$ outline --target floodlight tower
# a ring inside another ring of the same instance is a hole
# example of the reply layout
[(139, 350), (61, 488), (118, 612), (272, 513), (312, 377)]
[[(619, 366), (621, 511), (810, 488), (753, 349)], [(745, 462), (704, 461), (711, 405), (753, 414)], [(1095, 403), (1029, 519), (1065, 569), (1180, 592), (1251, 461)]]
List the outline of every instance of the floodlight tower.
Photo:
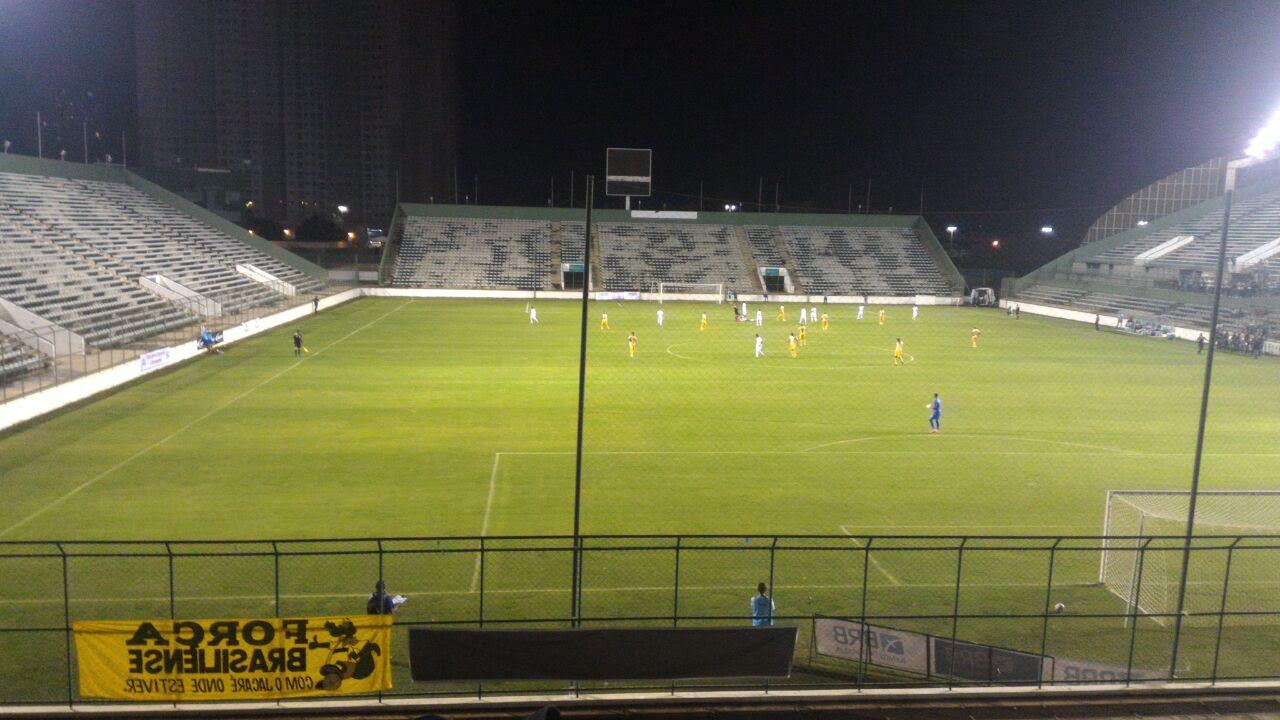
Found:
[(1171, 680), (1176, 672), (1193, 533), (1195, 520), (1207, 414), (1215, 352), (1218, 333), (1222, 290), (1226, 264), (1231, 208), (1239, 170), (1267, 161), (1275, 157), (1280, 146), (1280, 110), (1276, 110), (1247, 146), (1244, 157), (1228, 162), (1226, 170), (1223, 200), (1223, 222), (1220, 240), (1203, 385), (1191, 484), (1189, 494), (1188, 514), (1174, 621), (1174, 635), (1169, 674)]

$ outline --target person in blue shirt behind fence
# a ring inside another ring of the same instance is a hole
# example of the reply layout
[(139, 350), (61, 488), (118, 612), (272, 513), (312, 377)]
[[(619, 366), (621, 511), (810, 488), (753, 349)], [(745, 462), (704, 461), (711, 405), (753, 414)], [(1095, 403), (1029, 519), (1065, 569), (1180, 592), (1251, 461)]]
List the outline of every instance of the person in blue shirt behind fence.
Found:
[(768, 587), (764, 582), (758, 584), (758, 594), (751, 599), (752, 622), (753, 626), (770, 626), (773, 624), (772, 619), (776, 606), (772, 599), (767, 594)]

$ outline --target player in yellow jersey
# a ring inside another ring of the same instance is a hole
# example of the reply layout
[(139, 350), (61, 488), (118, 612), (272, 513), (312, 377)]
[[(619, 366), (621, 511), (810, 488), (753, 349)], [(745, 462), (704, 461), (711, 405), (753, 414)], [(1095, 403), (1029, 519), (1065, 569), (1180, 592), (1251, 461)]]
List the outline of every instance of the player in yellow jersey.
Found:
[(708, 326), (708, 317), (706, 312), (701, 313), (700, 326), (700, 331), (705, 331)]
[(878, 315), (878, 319), (879, 325), (883, 326), (885, 323), (885, 309), (880, 309)]
[(971, 348), (978, 348), (978, 340), (981, 332), (978, 328), (974, 327), (971, 330)]
[(904, 344), (900, 337), (896, 341), (895, 347), (893, 353), (893, 366), (905, 365), (904, 354)]
[(828, 313), (825, 312), (821, 314), (821, 330), (826, 331), (829, 327), (829, 318)]
[(791, 358), (797, 358), (798, 354), (797, 336), (793, 333), (789, 335), (788, 344), (788, 348)]
[(782, 321), (786, 321), (787, 318), (784, 305), (780, 305), (776, 318), (778, 320)]
[(798, 326), (798, 344), (802, 347), (806, 345), (806, 326), (802, 324)]
[(634, 331), (631, 331), (627, 339), (629, 355), (630, 359), (636, 356), (638, 341), (637, 337)]
[(602, 331), (606, 331), (610, 329), (607, 313), (602, 313), (601, 318), (600, 324), (600, 328)]

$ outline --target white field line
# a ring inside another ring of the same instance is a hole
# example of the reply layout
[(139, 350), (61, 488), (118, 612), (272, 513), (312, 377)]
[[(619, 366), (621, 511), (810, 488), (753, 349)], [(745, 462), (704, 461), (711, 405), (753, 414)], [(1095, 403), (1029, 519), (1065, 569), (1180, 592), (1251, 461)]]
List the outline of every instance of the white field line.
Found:
[[(882, 574), (895, 586), (901, 586), (903, 583), (886, 569), (876, 558), (873, 554), (867, 552), (867, 557), (872, 565)], [(864, 547), (860, 540), (853, 535), (845, 526), (841, 525), (840, 528), (842, 532), (850, 536), (856, 547)]]
[(139, 451), (89, 479), (13, 524), (0, 531), (0, 538), (24, 526), (50, 510), (65, 502), (109, 475), (160, 446), (199, 423), (223, 410), (294, 369), (307, 360), (315, 357), (394, 313), (413, 301), (407, 301), (329, 344), (311, 353), (232, 398), (223, 404), (201, 415)]
[[(495, 452), (489, 482), (487, 499), (480, 532), (481, 537), (487, 536), (496, 492), (496, 487), (499, 470), (500, 460), (503, 452)], [(479, 586), (481, 566), (481, 555), (477, 554), (471, 581), (471, 591), (476, 591)]]
[[(1106, 446), (1068, 441), (1052, 440), (1023, 436), (979, 433), (945, 433), (940, 437), (983, 438), (1025, 441), (1102, 451), (1119, 454), (1129, 454), (1137, 456), (1144, 456), (1152, 453), (1141, 452)], [(807, 452), (833, 446), (885, 439), (928, 439), (933, 442), (934, 436), (922, 434), (916, 435), (881, 435), (852, 438), (825, 443), (808, 448), (803, 452)], [(970, 454), (997, 454), (978, 451), (969, 451)]]

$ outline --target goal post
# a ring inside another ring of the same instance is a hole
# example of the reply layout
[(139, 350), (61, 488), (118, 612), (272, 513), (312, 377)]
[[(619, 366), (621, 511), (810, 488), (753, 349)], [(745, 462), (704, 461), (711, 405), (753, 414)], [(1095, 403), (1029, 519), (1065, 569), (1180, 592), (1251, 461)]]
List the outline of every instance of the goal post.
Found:
[[(1113, 491), (1108, 490), (1098, 582), (1125, 602), (1129, 610), (1158, 616), (1175, 612), (1189, 505), (1189, 491)], [(1280, 534), (1280, 491), (1204, 491), (1197, 493), (1196, 536), (1239, 536)], [(1242, 555), (1231, 569), (1232, 609), (1261, 609), (1263, 593), (1280, 591), (1280, 577), (1270, 570), (1280, 555), (1260, 549)], [(1226, 549), (1197, 551), (1188, 575), (1188, 599), (1205, 595), (1204, 602), (1217, 606), (1226, 581)]]
[(673, 282), (658, 282), (658, 299), (660, 304), (670, 300), (714, 301), (722, 305), (725, 296), (723, 283), (695, 283)]

